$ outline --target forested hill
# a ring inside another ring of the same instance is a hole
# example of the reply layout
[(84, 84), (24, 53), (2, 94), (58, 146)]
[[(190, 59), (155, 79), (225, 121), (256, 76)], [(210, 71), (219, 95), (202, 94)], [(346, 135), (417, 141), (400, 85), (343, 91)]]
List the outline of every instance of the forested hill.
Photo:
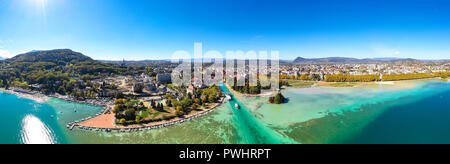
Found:
[(69, 49), (56, 49), (58, 50), (40, 51), (34, 51), (27, 53), (18, 55), (12, 58), (5, 60), (8, 62), (47, 62), (62, 66), (68, 64), (73, 64), (81, 62), (91, 61), (95, 61), (93, 59), (82, 54), (77, 52), (75, 52)]
[(118, 73), (120, 68), (116, 65), (112, 64), (104, 63), (94, 60), (93, 59), (78, 52), (73, 51), (69, 49), (55, 49), (57, 50), (39, 51), (34, 51), (27, 53), (18, 55), (12, 58), (7, 59), (3, 61), (3, 67), (16, 71), (22, 74), (31, 73), (38, 71), (49, 71), (67, 73), (73, 73), (77, 74), (81, 76), (86, 74), (93, 75), (97, 75), (101, 73)]

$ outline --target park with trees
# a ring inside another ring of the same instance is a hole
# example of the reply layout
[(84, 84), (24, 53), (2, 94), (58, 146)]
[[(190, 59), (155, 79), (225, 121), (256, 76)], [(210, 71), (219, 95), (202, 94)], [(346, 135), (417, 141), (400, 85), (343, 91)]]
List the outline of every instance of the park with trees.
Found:
[[(182, 95), (170, 94), (169, 93), (163, 96), (164, 100), (158, 101), (150, 100), (152, 101), (146, 102), (135, 99), (116, 99), (113, 111), (116, 119), (116, 124), (124, 125), (141, 124), (170, 120), (179, 117), (183, 118), (184, 116), (209, 109), (211, 107), (215, 104), (220, 103), (222, 92), (219, 86), (214, 86), (201, 89), (196, 89), (194, 93), (186, 93)], [(179, 89), (185, 89), (184, 87)]]

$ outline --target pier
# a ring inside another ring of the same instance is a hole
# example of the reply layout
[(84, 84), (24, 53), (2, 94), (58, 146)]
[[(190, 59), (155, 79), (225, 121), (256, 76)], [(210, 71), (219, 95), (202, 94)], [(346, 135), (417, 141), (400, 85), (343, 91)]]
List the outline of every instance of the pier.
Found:
[(75, 124), (71, 124), (73, 125), (70, 125), (68, 129), (70, 130), (74, 130), (72, 129), (79, 125)]

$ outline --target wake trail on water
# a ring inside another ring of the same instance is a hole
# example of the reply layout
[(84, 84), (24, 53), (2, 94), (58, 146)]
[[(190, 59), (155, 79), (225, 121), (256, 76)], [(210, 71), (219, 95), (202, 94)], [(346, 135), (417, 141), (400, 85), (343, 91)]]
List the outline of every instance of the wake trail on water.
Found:
[[(238, 132), (238, 134), (241, 140), (240, 142), (246, 144), (284, 144), (289, 143), (291, 144), (295, 143), (299, 143), (285, 136), (266, 126), (252, 114), (248, 110), (245, 105), (239, 102), (230, 92), (225, 86), (220, 86), (224, 93), (229, 93), (233, 99), (228, 102), (231, 107), (234, 116), (232, 120)], [(237, 109), (234, 104), (237, 103), (242, 109)]]

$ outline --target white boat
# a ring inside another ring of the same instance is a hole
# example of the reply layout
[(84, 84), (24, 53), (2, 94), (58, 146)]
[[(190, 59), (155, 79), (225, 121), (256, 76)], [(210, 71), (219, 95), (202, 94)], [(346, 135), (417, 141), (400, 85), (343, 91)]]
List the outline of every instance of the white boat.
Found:
[(236, 103), (235, 102), (235, 107), (238, 109), (240, 109), (240, 106)]

